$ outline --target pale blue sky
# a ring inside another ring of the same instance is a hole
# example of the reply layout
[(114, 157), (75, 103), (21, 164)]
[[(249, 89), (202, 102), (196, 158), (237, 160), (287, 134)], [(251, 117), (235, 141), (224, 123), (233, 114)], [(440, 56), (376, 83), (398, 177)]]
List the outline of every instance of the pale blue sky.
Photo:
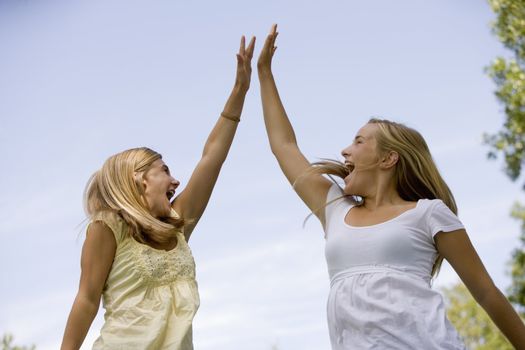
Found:
[[(336, 158), (370, 116), (380, 116), (405, 123), (420, 130), (427, 139), (439, 167), (457, 199), (460, 216), (487, 268), (500, 288), (505, 289), (509, 283), (505, 265), (518, 241), (519, 225), (507, 215), (514, 200), (523, 200), (523, 191), (504, 176), (501, 161), (486, 160), (487, 147), (482, 145), (482, 133), (497, 131), (504, 120), (493, 92), (494, 86), (483, 70), (496, 55), (507, 55), (488, 27), (493, 15), (485, 1), (260, 1), (68, 1), (4, 0), (0, 2), (0, 146), (5, 150), (0, 181), (4, 186), (0, 200), (0, 280), (0, 333), (12, 332), (20, 344), (36, 343), (39, 349), (57, 349), (78, 284), (80, 251), (83, 240), (82, 190), (89, 176), (112, 154), (130, 147), (146, 145), (161, 152), (173, 173), (184, 185), (198, 160), (206, 138), (224, 104), (233, 83), (236, 51), (241, 34), (258, 36), (257, 54), (272, 22), (280, 25), (274, 68), (280, 91), (303, 151), (312, 161), (322, 157)], [(209, 206), (190, 242), (197, 264), (197, 273), (201, 294), (201, 306), (194, 323), (195, 349), (269, 349), (276, 343), (281, 350), (329, 350), (325, 312), (328, 283), (321, 226), (312, 218), (303, 230), (302, 222), (309, 213), (286, 182), (270, 152), (263, 125), (258, 85), (255, 73), (235, 142)], [(457, 276), (446, 266), (435, 285), (439, 287), (455, 283)], [(89, 349), (101, 326), (102, 308), (83, 347)]]

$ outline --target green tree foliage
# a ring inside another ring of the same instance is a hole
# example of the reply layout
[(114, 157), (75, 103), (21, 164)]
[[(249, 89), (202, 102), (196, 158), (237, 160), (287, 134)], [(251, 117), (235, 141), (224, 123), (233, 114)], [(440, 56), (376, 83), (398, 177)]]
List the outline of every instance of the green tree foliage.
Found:
[[(497, 134), (485, 135), (485, 141), (491, 148), (488, 156), (494, 158), (501, 152), (504, 157), (506, 174), (514, 181), (520, 176), (525, 160), (525, 0), (488, 0), (496, 16), (496, 20), (493, 24), (493, 30), (505, 47), (509, 49), (513, 56), (509, 59), (498, 57), (486, 70), (495, 83), (497, 87), (495, 94), (504, 107), (505, 119), (503, 127)], [(509, 290), (509, 299), (518, 307), (523, 315), (525, 307), (525, 207), (519, 204), (515, 204), (511, 215), (515, 218), (522, 220), (521, 244), (512, 254), (511, 268), (512, 284)]]
[(502, 152), (505, 159), (507, 175), (514, 181), (518, 178), (525, 160), (525, 25), (525, 2), (521, 0), (488, 0), (497, 17), (493, 25), (493, 30), (503, 44), (513, 53), (513, 57), (509, 59), (498, 57), (487, 69), (488, 74), (493, 79), (497, 86), (496, 95), (499, 101), (503, 104), (505, 112), (505, 122), (503, 128), (496, 134), (484, 136), (486, 141), (492, 149), (489, 155), (493, 157)]
[[(525, 316), (525, 249), (515, 249), (512, 254), (511, 269), (512, 284), (509, 290), (509, 300), (517, 307), (523, 319)], [(513, 208), (511, 216), (522, 221), (521, 222), (521, 235), (520, 239), (522, 247), (525, 247), (525, 206), (516, 203)]]
[(7, 333), (3, 335), (2, 340), (2, 350), (34, 350), (36, 349), (35, 345), (29, 346), (17, 346), (12, 344), (13, 340), (14, 339), (12, 335), (8, 333)]
[(452, 287), (443, 289), (443, 291), (447, 305), (447, 316), (458, 332), (463, 339), (467, 348), (473, 350), (510, 350), (515, 349), (505, 338), (491, 320), (487, 314), (477, 303), (473, 298), (468, 290), (461, 282)]

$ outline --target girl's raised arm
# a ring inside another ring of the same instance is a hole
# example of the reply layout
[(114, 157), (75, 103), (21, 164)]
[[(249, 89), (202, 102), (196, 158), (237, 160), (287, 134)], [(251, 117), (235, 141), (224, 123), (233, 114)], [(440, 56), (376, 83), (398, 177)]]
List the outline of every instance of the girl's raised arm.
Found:
[(319, 219), (324, 227), (324, 210), (318, 210), (324, 207), (328, 191), (331, 185), (330, 181), (319, 174), (309, 173), (310, 163), (299, 149), (293, 128), (287, 116), (279, 95), (271, 69), (272, 57), (276, 50), (275, 43), (277, 35), (277, 25), (273, 25), (270, 33), (267, 37), (258, 60), (258, 70), (264, 118), (271, 149), (277, 160), (284, 174), (302, 200)]
[(206, 207), (222, 166), (226, 158), (234, 137), (241, 114), (246, 94), (250, 86), (251, 72), (251, 60), (253, 56), (255, 37), (253, 37), (247, 47), (245, 47), (245, 39), (243, 35), (237, 57), (237, 69), (235, 83), (232, 91), (218, 120), (206, 141), (201, 159), (194, 170), (186, 187), (175, 200), (172, 206), (181, 216), (188, 219), (188, 225), (183, 228), (187, 241), (195, 227)]

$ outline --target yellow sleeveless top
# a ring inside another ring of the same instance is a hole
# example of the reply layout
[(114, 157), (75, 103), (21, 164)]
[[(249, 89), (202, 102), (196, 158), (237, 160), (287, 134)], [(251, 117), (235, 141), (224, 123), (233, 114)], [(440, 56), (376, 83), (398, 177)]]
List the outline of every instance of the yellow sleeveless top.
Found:
[[(189, 350), (193, 349), (192, 336), (192, 321), (200, 303), (195, 274), (195, 263), (189, 247), (182, 232), (178, 232), (178, 241), (176, 247), (169, 251), (159, 250), (138, 242), (129, 235), (125, 234), (128, 225), (114, 212), (100, 212), (94, 216), (92, 222), (101, 221), (111, 229), (117, 242), (115, 257), (103, 290), (104, 323), (99, 336), (93, 345), (93, 349), (172, 349)], [(172, 216), (179, 216), (173, 209)]]

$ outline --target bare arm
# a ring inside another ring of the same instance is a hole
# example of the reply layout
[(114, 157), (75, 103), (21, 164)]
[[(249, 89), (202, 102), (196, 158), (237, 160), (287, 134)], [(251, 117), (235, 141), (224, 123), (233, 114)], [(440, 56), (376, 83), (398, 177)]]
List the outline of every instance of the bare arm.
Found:
[(525, 349), (525, 325), (506, 298), (494, 284), (474, 248), (471, 243), (464, 229), (446, 233), (441, 232), (436, 235), (435, 239), (438, 251), (447, 259), (471, 293), (476, 301), (482, 306), (496, 325), (512, 344), (517, 349)]
[(324, 210), (318, 210), (325, 205), (327, 193), (332, 183), (321, 175), (315, 174), (307, 174), (307, 170), (310, 169), (310, 163), (301, 152), (298, 146), (293, 128), (287, 116), (279, 95), (271, 69), (271, 63), (273, 55), (276, 49), (274, 45), (277, 35), (275, 24), (266, 40), (258, 60), (258, 73), (259, 77), (264, 118), (271, 149), (288, 181), (293, 185), (295, 190), (302, 200), (319, 219), (324, 227)]
[(238, 123), (228, 118), (234, 117), (240, 117), (243, 108), (245, 97), (250, 85), (251, 69), (251, 62), (256, 38), (252, 38), (246, 49), (244, 35), (241, 40), (240, 50), (237, 56), (237, 72), (235, 84), (223, 110), (224, 117), (219, 117), (205, 144), (202, 156), (193, 173), (186, 187), (173, 203), (173, 208), (185, 218), (189, 219), (189, 223), (184, 229), (186, 240), (188, 240), (194, 228), (205, 210), (223, 164), (226, 158), (236, 132)]
[(112, 232), (108, 227), (99, 222), (94, 222), (89, 227), (83, 247), (81, 261), (81, 275), (79, 289), (67, 321), (61, 348), (62, 350), (79, 349), (82, 344), (91, 325), (98, 311), (101, 296), (104, 285), (112, 265), (116, 249), (116, 242)]

